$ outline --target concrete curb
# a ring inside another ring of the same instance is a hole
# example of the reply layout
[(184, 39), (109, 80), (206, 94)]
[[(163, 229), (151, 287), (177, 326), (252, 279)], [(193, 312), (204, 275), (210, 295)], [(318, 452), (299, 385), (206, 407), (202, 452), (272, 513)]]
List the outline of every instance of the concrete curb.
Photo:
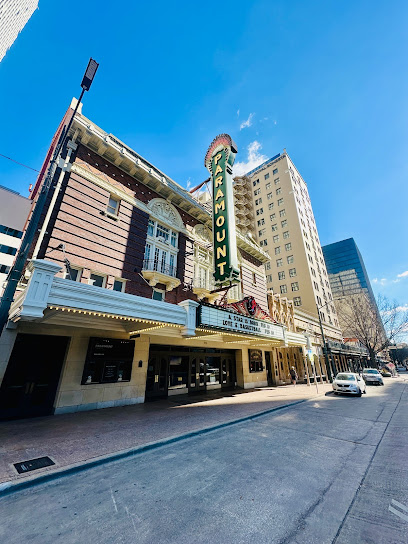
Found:
[(304, 399), (279, 406), (254, 414), (208, 427), (189, 432), (179, 435), (138, 446), (77, 463), (22, 480), (10, 480), (0, 484), (0, 497), (4, 496), (45, 483), (90, 469), (111, 462), (142, 454), (143, 453), (152, 450), (184, 440), (212, 432), (220, 429), (229, 427), (264, 416), (268, 414), (288, 408), (314, 399), (323, 394), (319, 394), (311, 398)]

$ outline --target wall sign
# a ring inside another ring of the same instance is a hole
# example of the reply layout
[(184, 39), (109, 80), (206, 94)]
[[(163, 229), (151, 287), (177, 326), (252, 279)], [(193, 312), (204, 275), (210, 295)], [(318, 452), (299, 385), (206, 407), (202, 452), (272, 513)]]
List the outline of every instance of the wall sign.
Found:
[(284, 328), (265, 320), (261, 320), (237, 314), (237, 313), (213, 306), (209, 305), (201, 304), (198, 313), (198, 326), (213, 328), (223, 330), (230, 332), (236, 332), (266, 338), (284, 340)]
[(134, 340), (128, 340), (91, 337), (89, 341), (88, 349), (82, 379), (82, 384), (103, 383), (110, 383), (130, 380), (135, 344)]
[(237, 151), (236, 145), (228, 134), (221, 134), (213, 140), (205, 156), (205, 165), (211, 174), (213, 199), (213, 233), (214, 263), (214, 278), (216, 286), (239, 282), (239, 272), (237, 256), (234, 205), (232, 179), (232, 169)]

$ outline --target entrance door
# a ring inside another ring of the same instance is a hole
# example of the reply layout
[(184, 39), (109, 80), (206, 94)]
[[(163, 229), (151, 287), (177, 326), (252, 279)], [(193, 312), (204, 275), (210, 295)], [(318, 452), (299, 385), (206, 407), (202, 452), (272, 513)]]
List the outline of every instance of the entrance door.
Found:
[(154, 400), (160, 398), (166, 398), (168, 395), (168, 357), (158, 354), (150, 357), (147, 372), (145, 401)]
[(265, 357), (267, 374), (268, 386), (272, 386), (275, 385), (274, 382), (274, 378), (271, 365), (271, 353), (268, 351), (265, 352)]
[(221, 384), (223, 389), (231, 388), (235, 386), (235, 359), (232, 357), (223, 355), (221, 362)]
[(23, 334), (18, 334), (13, 349), (0, 391), (0, 418), (5, 419), (31, 417), (48, 415), (53, 413), (55, 396), (68, 344), (69, 337)]
[(190, 375), (189, 392), (196, 392), (205, 391), (206, 387), (206, 371), (205, 356), (198, 355), (194, 355), (191, 359), (190, 370), (191, 374)]

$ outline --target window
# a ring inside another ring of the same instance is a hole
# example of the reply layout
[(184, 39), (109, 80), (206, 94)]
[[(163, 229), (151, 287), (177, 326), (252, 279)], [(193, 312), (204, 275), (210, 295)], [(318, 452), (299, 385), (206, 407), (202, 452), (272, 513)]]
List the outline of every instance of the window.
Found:
[(280, 178), (279, 177), (275, 179), (274, 180), (274, 184), (276, 185), (280, 183)]
[(287, 256), (287, 262), (288, 264), (292, 264), (294, 262), (294, 258), (292, 254), (291, 256)]
[(261, 193), (261, 189), (259, 188), (255, 190), (254, 191), (254, 196), (256, 196), (260, 194)]
[(273, 224), (271, 227), (272, 232), (277, 231), (278, 229), (278, 228), (277, 224)]
[(270, 219), (271, 221), (275, 220), (276, 216), (276, 214), (274, 213), (270, 215)]
[(301, 298), (302, 297), (294, 297), (293, 300), (294, 306), (297, 306), (298, 307), (302, 305)]
[(271, 269), (271, 263), (269, 262), (268, 261), (265, 265), (265, 270), (267, 270), (267, 271)]
[(105, 287), (106, 281), (106, 277), (107, 276), (96, 273), (91, 273), (90, 277), (88, 281), (88, 284), (99, 287)]
[(284, 200), (285, 199), (282, 198), (278, 199), (277, 203), (278, 205), (279, 206), (283, 204)]
[(276, 247), (275, 248), (275, 255), (277, 255), (281, 253), (281, 248), (282, 247), (278, 246)]
[(273, 241), (274, 243), (278, 243), (279, 241), (279, 235), (274, 235), (273, 237)]
[(312, 268), (311, 267), (311, 272), (314, 277), (316, 277), (316, 273), (314, 269)]
[(282, 267), (283, 265), (283, 261), (280, 257), (280, 259), (277, 259), (276, 262), (276, 266), (278, 267)]
[(290, 251), (292, 248), (291, 242), (285, 244), (285, 249), (286, 251)]
[(262, 198), (259, 198), (255, 200), (255, 205), (258, 205), (262, 203)]
[(281, 272), (279, 272), (278, 275), (278, 279), (280, 280), (284, 280), (285, 278), (285, 272), (283, 271)]
[(256, 186), (256, 184), (259, 184), (259, 179), (258, 179), (253, 182), (253, 186)]
[(262, 372), (263, 370), (262, 350), (254, 349), (249, 349), (249, 372)]
[(319, 306), (323, 305), (322, 304), (322, 301), (320, 297), (321, 296), (317, 296), (317, 301)]
[(124, 292), (125, 290), (126, 283), (124, 280), (115, 278), (113, 286), (113, 290), (120, 292)]
[(287, 286), (288, 285), (284, 284), (280, 286), (280, 293), (283, 294), (287, 293)]
[(271, 183), (269, 182), (265, 185), (265, 189), (267, 190), (271, 188)]
[(109, 198), (108, 204), (107, 207), (107, 213), (108, 213), (112, 215), (118, 215), (119, 206), (120, 200), (117, 198), (111, 195)]
[(81, 384), (110, 383), (125, 381), (131, 381), (132, 364), (134, 356), (134, 340), (129, 340), (91, 337), (89, 340), (87, 354), (82, 377)]
[(285, 219), (286, 220), (282, 220), (281, 223), (282, 228), (288, 227), (287, 226), (287, 220)]
[(274, 205), (274, 203), (272, 202), (268, 204), (268, 208), (269, 210), (273, 209)]
[(263, 212), (263, 208), (260, 208), (256, 210), (256, 215), (258, 215), (258, 216), (262, 214)]
[(273, 198), (273, 193), (271, 192), (267, 194), (267, 199), (270, 200)]
[(265, 223), (265, 221), (262, 217), (261, 219), (257, 221), (257, 223), (258, 227), (264, 225)]
[(290, 231), (286, 231), (284, 232), (283, 233), (283, 238), (286, 239), (290, 237), (289, 232)]
[(278, 173), (278, 169), (277, 168), (273, 170), (273, 175), (279, 174)]
[(148, 223), (148, 227), (147, 234), (151, 236), (155, 235), (154, 234), (155, 224), (155, 222), (150, 219), (149, 219)]
[(263, 236), (266, 232), (266, 229), (264, 228), (258, 231), (258, 235), (259, 237)]
[(0, 265), (0, 273), (4, 274), (8, 274), (10, 270), (10, 266), (4, 265)]
[(279, 213), (280, 217), (282, 217), (286, 216), (286, 211), (285, 209), (281, 209)]
[(0, 234), (4, 234), (17, 238), (22, 238), (23, 232), (16, 229), (11, 228), (4, 225), (0, 225)]
[(278, 195), (282, 193), (282, 188), (280, 187), (276, 189), (276, 195)]
[(299, 286), (298, 282), (295, 282), (291, 283), (291, 286), (292, 292), (298, 291), (299, 290)]
[(296, 270), (296, 268), (293, 268), (289, 269), (289, 276), (291, 277), (295, 277), (297, 275)]
[(308, 256), (309, 262), (313, 263), (313, 259), (309, 253)]
[(254, 271), (252, 274), (252, 283), (255, 287), (257, 283), (256, 278), (256, 274)]
[(143, 265), (143, 270), (150, 270), (174, 277), (176, 276), (176, 266), (178, 247), (178, 233), (154, 220), (149, 219), (147, 233), (147, 240), (145, 250)]
[(153, 300), (164, 301), (165, 299), (165, 292), (161, 290), (154, 288), (153, 287), (153, 292), (152, 296)]
[(65, 279), (70, 279), (70, 280), (79, 282), (81, 278), (82, 272), (82, 268), (73, 267), (71, 266), (67, 267), (65, 275)]
[(267, 282), (269, 282), (269, 283), (273, 281), (272, 276), (272, 274), (268, 274), (267, 277)]
[(266, 173), (264, 177), (265, 180), (269, 179), (270, 175), (269, 173)]
[(260, 246), (261, 246), (263, 247), (268, 245), (268, 243), (266, 239), (265, 240), (261, 240), (260, 242)]
[(156, 238), (160, 239), (165, 242), (168, 242), (169, 238), (170, 229), (158, 223), (157, 222), (156, 233)]
[(0, 244), (0, 253), (2, 253), (10, 255), (16, 255), (17, 251), (17, 249), (8, 245)]

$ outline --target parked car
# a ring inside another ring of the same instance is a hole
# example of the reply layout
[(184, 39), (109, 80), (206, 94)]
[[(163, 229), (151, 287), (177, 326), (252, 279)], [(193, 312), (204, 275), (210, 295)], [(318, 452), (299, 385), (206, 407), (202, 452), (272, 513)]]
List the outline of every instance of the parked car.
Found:
[(393, 375), (385, 368), (384, 368), (380, 370), (380, 374), (384, 377), (390, 377)]
[(363, 371), (362, 375), (364, 380), (367, 384), (384, 385), (384, 383), (381, 375), (377, 369), (369, 368), (364, 368)]
[(366, 393), (366, 384), (362, 377), (358, 374), (352, 373), (339, 373), (335, 378), (332, 385), (333, 390), (335, 394), (341, 394), (341, 393), (359, 396)]

